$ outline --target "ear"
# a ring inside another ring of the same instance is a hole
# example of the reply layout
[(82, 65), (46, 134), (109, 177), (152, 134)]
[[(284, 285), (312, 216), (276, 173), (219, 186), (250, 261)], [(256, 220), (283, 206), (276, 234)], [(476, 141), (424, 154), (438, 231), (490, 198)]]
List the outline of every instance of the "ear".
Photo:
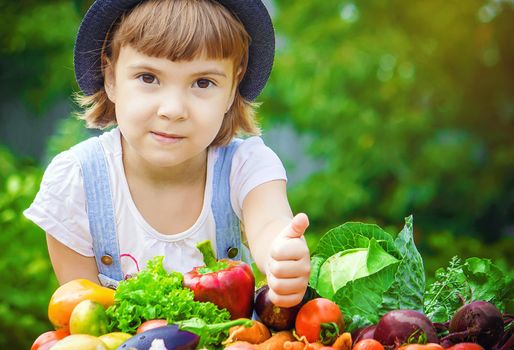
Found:
[(114, 70), (112, 65), (109, 61), (105, 66), (104, 73), (105, 73), (104, 78), (104, 88), (106, 92), (107, 96), (112, 103), (115, 103), (115, 85)]

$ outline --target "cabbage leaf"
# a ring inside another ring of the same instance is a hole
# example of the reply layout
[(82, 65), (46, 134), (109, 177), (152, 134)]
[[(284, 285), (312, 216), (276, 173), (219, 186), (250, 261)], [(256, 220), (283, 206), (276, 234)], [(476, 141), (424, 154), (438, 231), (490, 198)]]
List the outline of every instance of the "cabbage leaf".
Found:
[(414, 244), (413, 235), (413, 220), (411, 215), (405, 219), (405, 226), (396, 238), (376, 225), (353, 222), (346, 223), (329, 231), (322, 237), (312, 253), (311, 262), (311, 273), (309, 284), (323, 297), (329, 298), (338, 304), (344, 316), (348, 332), (367, 325), (377, 323), (380, 317), (389, 311), (402, 308), (423, 311), (423, 296), (425, 285), (425, 277), (422, 259)]

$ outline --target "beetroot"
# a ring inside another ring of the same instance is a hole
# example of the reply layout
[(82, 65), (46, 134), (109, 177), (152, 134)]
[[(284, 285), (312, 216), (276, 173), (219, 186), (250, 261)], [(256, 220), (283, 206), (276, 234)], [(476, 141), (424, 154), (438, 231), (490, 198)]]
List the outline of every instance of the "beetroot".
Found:
[(423, 313), (413, 310), (395, 310), (389, 312), (382, 316), (377, 325), (374, 334), (374, 339), (378, 341), (386, 347), (398, 346), (405, 343), (439, 343), (435, 328), (430, 320)]
[(443, 338), (445, 342), (449, 341), (454, 343), (467, 342), (477, 343), (487, 349), (498, 343), (503, 334), (503, 320), (502, 315), (498, 309), (491, 303), (483, 301), (474, 301), (459, 308), (450, 321), (449, 328), (449, 335)]
[(368, 339), (374, 339), (374, 334), (376, 326), (377, 325), (368, 325), (370, 326), (363, 327), (356, 330), (351, 333), (352, 339), (354, 344), (361, 340)]
[(314, 289), (308, 287), (302, 301), (297, 305), (287, 308), (275, 306), (268, 297), (269, 289), (269, 285), (265, 285), (258, 289), (255, 295), (255, 302), (254, 309), (261, 322), (273, 330), (278, 331), (285, 330), (293, 328), (295, 324), (295, 320), (300, 308), (308, 301), (316, 297), (317, 295)]

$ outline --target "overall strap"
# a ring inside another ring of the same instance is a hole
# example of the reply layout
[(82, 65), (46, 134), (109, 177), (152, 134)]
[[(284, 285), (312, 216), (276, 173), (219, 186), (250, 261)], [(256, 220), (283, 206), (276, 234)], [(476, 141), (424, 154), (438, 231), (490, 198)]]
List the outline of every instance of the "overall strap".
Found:
[(89, 223), (90, 232), (92, 237), (94, 254), (99, 273), (98, 277), (102, 285), (108, 287), (113, 288), (117, 287), (118, 281), (123, 280), (123, 274), (121, 269), (119, 247), (117, 237), (114, 211), (107, 163), (104, 150), (98, 137), (92, 137), (74, 146), (71, 149), (80, 161), (83, 180), (84, 189), (86, 197), (86, 205)]
[(216, 228), (216, 239), (217, 259), (228, 258), (236, 260), (241, 260), (243, 251), (241, 241), (241, 233), (239, 220), (232, 207), (230, 199), (230, 175), (233, 156), (242, 140), (235, 138), (229, 145), (218, 148), (218, 158), (214, 166), (213, 177), (213, 186), (211, 207), (214, 217)]

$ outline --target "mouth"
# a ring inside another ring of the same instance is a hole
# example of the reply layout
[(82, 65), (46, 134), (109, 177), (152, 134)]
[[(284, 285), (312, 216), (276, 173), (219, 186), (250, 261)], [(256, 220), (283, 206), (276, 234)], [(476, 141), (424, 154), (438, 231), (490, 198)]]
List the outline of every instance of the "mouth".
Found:
[(154, 138), (158, 141), (162, 143), (175, 143), (180, 141), (185, 138), (184, 136), (176, 134), (171, 134), (162, 132), (152, 131), (151, 133)]

